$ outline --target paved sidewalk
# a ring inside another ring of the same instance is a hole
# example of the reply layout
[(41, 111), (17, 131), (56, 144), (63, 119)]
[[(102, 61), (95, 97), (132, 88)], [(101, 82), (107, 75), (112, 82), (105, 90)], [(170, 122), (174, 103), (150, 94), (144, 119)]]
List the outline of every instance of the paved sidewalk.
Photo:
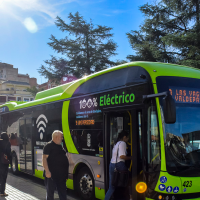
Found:
[[(6, 193), (10, 196), (4, 197), (0, 197), (0, 200), (45, 200), (46, 190), (45, 191), (45, 186), (35, 183), (29, 179), (22, 178), (19, 176), (15, 176), (11, 174), (8, 174), (7, 182), (6, 187)], [(58, 194), (55, 193), (54, 198), (55, 196), (55, 200), (59, 200)], [(66, 198), (69, 200), (75, 200), (75, 198), (71, 197)]]

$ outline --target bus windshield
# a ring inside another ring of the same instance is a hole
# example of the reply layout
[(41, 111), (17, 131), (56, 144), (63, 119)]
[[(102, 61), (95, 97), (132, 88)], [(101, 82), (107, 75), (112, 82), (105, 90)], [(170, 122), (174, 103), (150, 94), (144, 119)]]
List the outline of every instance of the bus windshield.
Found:
[[(164, 137), (167, 171), (170, 173), (179, 176), (200, 176), (200, 112), (200, 102), (199, 98), (200, 90), (198, 87), (200, 84), (200, 80), (187, 78), (175, 77), (157, 77), (158, 92), (169, 91), (174, 99), (176, 103), (176, 122), (173, 124), (168, 124), (164, 123), (164, 117), (163, 120)], [(161, 110), (162, 114), (162, 98), (160, 98)]]

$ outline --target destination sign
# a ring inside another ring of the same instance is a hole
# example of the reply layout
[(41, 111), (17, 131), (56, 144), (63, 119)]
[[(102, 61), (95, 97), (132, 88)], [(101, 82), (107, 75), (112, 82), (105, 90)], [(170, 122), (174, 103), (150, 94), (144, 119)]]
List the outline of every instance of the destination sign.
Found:
[(200, 89), (195, 88), (181, 87), (173, 87), (175, 86), (171, 87), (170, 85), (169, 90), (170, 93), (174, 99), (176, 103), (185, 103), (196, 104), (200, 104)]
[(76, 120), (76, 125), (80, 126), (81, 125), (94, 125), (95, 124), (95, 120), (93, 119), (91, 120)]

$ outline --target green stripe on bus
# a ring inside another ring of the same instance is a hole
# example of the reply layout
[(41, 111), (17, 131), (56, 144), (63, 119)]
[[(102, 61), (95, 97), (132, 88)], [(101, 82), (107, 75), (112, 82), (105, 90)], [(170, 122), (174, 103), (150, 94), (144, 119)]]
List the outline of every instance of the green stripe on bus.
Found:
[(70, 101), (66, 101), (63, 103), (62, 116), (62, 123), (63, 133), (65, 141), (66, 146), (69, 153), (79, 154), (75, 146), (70, 133), (68, 118), (68, 113), (69, 105)]
[(105, 190), (103, 189), (99, 190), (98, 187), (95, 187), (95, 197), (99, 199), (104, 200), (105, 196)]
[(41, 179), (44, 179), (43, 175), (43, 171), (39, 170), (35, 170), (35, 177), (37, 177)]
[(67, 187), (68, 188), (74, 190), (73, 180), (72, 179), (68, 179), (66, 183)]
[[(161, 170), (166, 171), (166, 166), (165, 151), (164, 139), (163, 134), (162, 119), (160, 107), (159, 99), (157, 96), (156, 101), (157, 111), (159, 124), (160, 140), (161, 161)], [(155, 84), (153, 84), (154, 92), (156, 94), (158, 93), (157, 89), (157, 85)]]

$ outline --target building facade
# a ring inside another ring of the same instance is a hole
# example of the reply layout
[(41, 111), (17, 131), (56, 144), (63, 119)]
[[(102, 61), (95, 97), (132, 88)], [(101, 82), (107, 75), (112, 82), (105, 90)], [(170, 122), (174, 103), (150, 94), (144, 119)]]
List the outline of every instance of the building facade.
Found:
[(59, 85), (49, 80), (48, 82), (43, 83), (39, 85), (38, 84), (38, 89), (43, 90), (51, 89), (52, 88), (57, 86)]
[(35, 86), (37, 86), (37, 79), (35, 78), (30, 78), (28, 74), (19, 74), (17, 68), (13, 68), (13, 65), (12, 65), (5, 63), (0, 63), (0, 105), (3, 104), (8, 101), (30, 101), (34, 100), (34, 98), (26, 89)]

